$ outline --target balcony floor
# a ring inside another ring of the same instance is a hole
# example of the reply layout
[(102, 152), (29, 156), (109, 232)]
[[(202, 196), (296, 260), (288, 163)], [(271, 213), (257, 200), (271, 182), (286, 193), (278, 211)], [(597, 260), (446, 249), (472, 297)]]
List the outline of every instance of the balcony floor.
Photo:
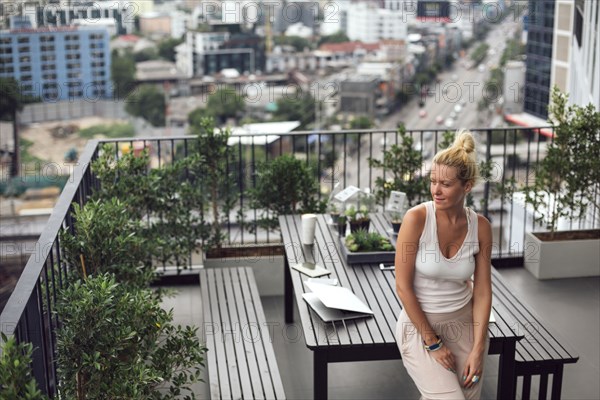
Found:
[[(517, 294), (563, 337), (567, 339), (580, 357), (579, 363), (565, 366), (562, 399), (600, 399), (600, 346), (597, 341), (600, 336), (600, 278), (585, 278), (538, 281), (523, 268), (511, 268), (499, 270)], [(418, 399), (419, 395), (400, 360), (333, 364), (329, 366), (329, 398), (334, 399)], [(283, 295), (261, 297), (267, 319), (273, 326), (272, 337), (279, 367), (288, 399), (312, 399), (312, 352), (306, 348), (299, 326), (286, 325), (283, 320)], [(173, 287), (180, 292), (175, 298), (165, 300), (165, 306), (174, 309), (176, 323), (202, 325), (200, 290), (195, 285)], [(496, 392), (498, 356), (488, 356), (483, 383), (483, 399), (494, 399)], [(206, 385), (200, 383), (195, 391), (200, 399), (209, 399)], [(537, 388), (535, 378), (531, 386)]]

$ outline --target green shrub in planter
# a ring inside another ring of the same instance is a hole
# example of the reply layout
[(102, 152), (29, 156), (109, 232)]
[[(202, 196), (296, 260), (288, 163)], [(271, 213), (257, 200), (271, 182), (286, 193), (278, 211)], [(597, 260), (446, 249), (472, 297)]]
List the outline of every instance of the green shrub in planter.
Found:
[(153, 279), (153, 270), (150, 265), (151, 246), (142, 236), (140, 223), (132, 220), (125, 204), (115, 198), (105, 202), (94, 200), (90, 200), (82, 207), (74, 203), (74, 232), (64, 230), (60, 234), (60, 239), (62, 251), (67, 262), (72, 267), (71, 271), (76, 277), (83, 278), (103, 272), (109, 272), (115, 274), (120, 282), (125, 282), (140, 287), (146, 286)]
[(394, 144), (390, 148), (383, 152), (383, 160), (371, 158), (368, 159), (370, 167), (377, 169), (382, 169), (386, 175), (385, 179), (381, 176), (377, 177), (375, 183), (375, 194), (378, 202), (382, 203), (388, 199), (391, 191), (398, 191), (406, 193), (406, 197), (409, 206), (414, 206), (416, 202), (429, 197), (429, 191), (426, 178), (421, 173), (423, 158), (421, 152), (413, 149), (413, 138), (407, 134), (404, 126), (400, 124), (397, 133), (400, 137), (399, 145)]
[(65, 398), (86, 399), (111, 398), (146, 399), (173, 399), (189, 390), (189, 385), (199, 380), (205, 349), (199, 344), (195, 328), (172, 326), (172, 313), (161, 309), (157, 296), (150, 289), (136, 289), (118, 284), (111, 274), (101, 274), (74, 283), (61, 291), (55, 312), (61, 319), (61, 325), (57, 332), (57, 348), (60, 384), (60, 390)]
[(92, 169), (100, 181), (100, 188), (93, 195), (94, 199), (108, 201), (114, 198), (120, 199), (132, 220), (144, 222), (139, 233), (147, 245), (146, 249), (150, 251), (146, 259), (154, 259), (163, 264), (173, 263), (179, 267), (188, 267), (190, 254), (199, 246), (208, 242), (211, 225), (203, 219), (207, 201), (203, 193), (204, 188), (199, 184), (200, 179), (196, 179), (196, 175), (203, 176), (202, 158), (196, 153), (155, 169), (147, 168), (150, 161), (146, 150), (140, 155), (127, 154), (116, 160), (113, 146), (105, 145), (98, 159), (93, 162)]
[(250, 206), (258, 210), (260, 214), (257, 219), (256, 224), (248, 226), (252, 232), (258, 227), (273, 229), (278, 227), (278, 216), (288, 214), (323, 213), (326, 209), (326, 202), (317, 199), (319, 189), (317, 180), (312, 169), (304, 162), (291, 155), (283, 155), (268, 162), (264, 162), (258, 165), (256, 185), (254, 189), (249, 190)]
[(38, 389), (36, 382), (31, 373), (31, 356), (33, 349), (31, 343), (25, 343), (17, 344), (14, 337), (7, 338), (2, 332), (1, 336), (0, 367), (0, 399), (44, 400), (48, 398)]

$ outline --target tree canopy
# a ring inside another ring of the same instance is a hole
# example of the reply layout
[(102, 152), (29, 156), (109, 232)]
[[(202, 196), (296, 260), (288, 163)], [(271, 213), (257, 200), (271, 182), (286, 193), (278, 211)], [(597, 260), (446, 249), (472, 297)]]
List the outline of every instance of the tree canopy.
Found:
[(309, 92), (304, 92), (297, 98), (284, 97), (277, 100), (277, 109), (274, 113), (274, 120), (279, 121), (289, 121), (296, 120), (301, 122), (299, 129), (304, 129), (315, 120), (315, 100)]
[(182, 43), (183, 43), (184, 39), (168, 38), (158, 43), (158, 55), (164, 59), (170, 61), (175, 62), (176, 58), (174, 57), (176, 56), (175, 47)]
[(142, 85), (137, 90), (127, 97), (126, 110), (131, 115), (142, 117), (154, 126), (165, 126), (165, 108), (166, 106), (164, 94), (154, 86), (150, 85)]
[(342, 30), (330, 35), (326, 35), (321, 37), (318, 42), (318, 46), (319, 46), (325, 43), (341, 43), (351, 41), (348, 37)]
[(135, 61), (132, 54), (128, 53), (121, 55), (116, 51), (112, 51), (111, 70), (111, 74), (114, 87), (114, 95), (119, 98), (126, 98), (135, 86)]

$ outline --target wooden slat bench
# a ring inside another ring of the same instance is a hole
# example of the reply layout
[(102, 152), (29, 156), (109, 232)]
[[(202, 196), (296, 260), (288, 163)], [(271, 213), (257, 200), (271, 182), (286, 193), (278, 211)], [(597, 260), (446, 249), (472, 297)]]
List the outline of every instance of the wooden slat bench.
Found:
[(565, 364), (577, 362), (579, 358), (566, 342), (548, 327), (544, 325), (541, 319), (532, 310), (516, 297), (513, 290), (507, 285), (505, 281), (495, 268), (492, 268), (493, 277), (492, 281), (494, 295), (499, 301), (503, 309), (500, 314), (510, 320), (505, 322), (518, 327), (525, 337), (516, 344), (516, 378), (522, 377), (522, 400), (530, 399), (532, 376), (539, 375), (539, 399), (547, 399), (549, 376), (552, 375), (551, 393), (551, 400), (557, 400), (561, 398), (562, 380), (563, 369)]
[(207, 350), (207, 364), (211, 399), (284, 399), (285, 395), (268, 328), (252, 269), (248, 267), (237, 267), (233, 268), (213, 268), (200, 270), (200, 284), (202, 296), (204, 323), (202, 328)]

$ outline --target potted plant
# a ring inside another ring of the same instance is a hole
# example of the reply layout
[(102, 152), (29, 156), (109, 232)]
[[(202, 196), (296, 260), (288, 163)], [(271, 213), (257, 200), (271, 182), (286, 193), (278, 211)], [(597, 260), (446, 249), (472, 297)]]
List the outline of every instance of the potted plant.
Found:
[(326, 202), (318, 199), (318, 180), (315, 176), (314, 170), (305, 163), (292, 155), (286, 154), (258, 165), (256, 173), (256, 186), (248, 191), (250, 200), (249, 206), (257, 210), (259, 214), (255, 222), (247, 225), (250, 231), (254, 231), (258, 228), (270, 230), (278, 228), (278, 216), (287, 214), (324, 213), (326, 208)]
[(343, 237), (346, 233), (347, 223), (347, 216), (344, 214), (340, 214), (338, 218), (337, 223), (338, 235)]
[(367, 231), (369, 230), (370, 224), (370, 218), (368, 214), (369, 211), (367, 205), (360, 205), (358, 210), (354, 205), (350, 205), (345, 212), (348, 222), (350, 225), (351, 234), (361, 229)]
[(340, 206), (337, 202), (333, 201), (331, 201), (328, 206), (329, 213), (331, 218), (332, 224), (337, 225), (340, 215)]
[(600, 210), (600, 112), (591, 104), (585, 107), (574, 105), (568, 105), (568, 95), (562, 93), (555, 87), (552, 93), (552, 100), (549, 106), (549, 114), (555, 126), (555, 137), (548, 145), (546, 157), (537, 165), (533, 182), (523, 188), (525, 204), (532, 206), (536, 223), (546, 228), (547, 232), (526, 232), (524, 263), (526, 268), (539, 279), (600, 275), (600, 230), (557, 231), (561, 218), (571, 221), (585, 219), (591, 209), (596, 216)]
[(395, 254), (394, 247), (388, 238), (376, 232), (369, 232), (363, 229), (360, 229), (355, 232), (347, 236), (342, 242), (341, 249), (348, 263), (375, 262), (388, 262), (393, 261)]
[(383, 170), (384, 175), (376, 178), (375, 185), (376, 189), (375, 194), (376, 199), (379, 203), (383, 203), (390, 195), (390, 191), (396, 191), (405, 192), (409, 207), (413, 206), (422, 199), (428, 197), (429, 193), (426, 178), (421, 174), (421, 170), (423, 162), (423, 157), (421, 152), (413, 148), (413, 138), (407, 134), (404, 126), (400, 124), (396, 133), (400, 136), (399, 144), (395, 144), (383, 152), (383, 160), (371, 158), (368, 159), (370, 167)]
[(391, 215), (391, 221), (394, 234), (398, 234), (402, 221), (402, 214), (399, 212), (392, 212)]

